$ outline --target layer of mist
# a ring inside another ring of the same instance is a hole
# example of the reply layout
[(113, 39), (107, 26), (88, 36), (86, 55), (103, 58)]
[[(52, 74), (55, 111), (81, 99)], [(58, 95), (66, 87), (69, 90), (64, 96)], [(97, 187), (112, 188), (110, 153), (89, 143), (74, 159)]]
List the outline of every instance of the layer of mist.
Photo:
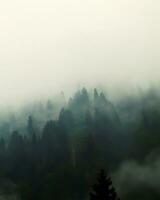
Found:
[[(106, 94), (96, 89), (87, 91), (84, 87), (73, 94), (71, 98), (66, 98), (63, 92), (57, 99), (53, 97), (49, 99), (31, 103), (16, 110), (1, 113), (0, 122), (0, 177), (2, 194), (7, 194), (3, 187), (6, 185), (11, 187), (12, 195), (19, 194), (21, 199), (25, 199), (30, 194), (30, 198), (49, 199), (53, 196), (59, 199), (86, 199), (89, 193), (89, 188), (93, 183), (97, 171), (101, 168), (105, 168), (111, 173), (119, 195), (123, 200), (140, 199), (147, 200), (151, 199), (158, 200), (160, 197), (159, 189), (160, 163), (159, 159), (160, 145), (160, 127), (159, 123), (160, 117), (160, 94), (158, 90), (153, 88), (147, 91), (139, 90), (131, 94), (118, 96), (119, 98), (110, 97), (108, 93)], [(65, 190), (63, 194), (58, 192), (61, 186)], [(72, 187), (74, 183), (74, 190)]]

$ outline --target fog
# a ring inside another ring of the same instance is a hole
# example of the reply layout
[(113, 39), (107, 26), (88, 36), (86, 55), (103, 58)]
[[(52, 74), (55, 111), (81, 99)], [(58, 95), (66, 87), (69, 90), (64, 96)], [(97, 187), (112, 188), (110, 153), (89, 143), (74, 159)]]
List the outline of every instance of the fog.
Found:
[[(119, 188), (118, 188), (122, 193), (123, 196), (128, 199), (134, 199), (133, 195), (135, 195), (137, 198), (143, 195), (143, 198), (147, 199), (151, 199), (154, 195), (159, 195), (159, 188), (160, 182), (159, 184), (160, 167), (159, 158), (156, 158), (156, 159), (149, 163), (141, 165), (138, 164), (134, 161), (130, 161), (124, 162), (116, 174), (116, 178), (117, 184)], [(148, 193), (145, 195), (144, 196), (146, 187), (148, 189)], [(124, 186), (125, 184), (127, 188), (128, 189), (124, 191)], [(128, 177), (130, 177), (129, 179), (128, 181)]]
[(160, 64), (158, 53), (160, 41), (159, 37), (160, 31), (159, 19), (160, 17), (159, 10), (160, 4), (158, 0), (136, 0), (132, 1), (124, 0), (63, 0), (13, 0), (7, 0), (0, 3), (0, 87), (0, 94), (1, 104), (16, 104), (28, 100), (58, 93), (63, 90), (71, 93), (74, 89), (83, 85), (92, 86), (98, 85), (113, 88), (126, 86), (146, 88), (153, 84), (157, 84), (160, 77), (159, 63)]

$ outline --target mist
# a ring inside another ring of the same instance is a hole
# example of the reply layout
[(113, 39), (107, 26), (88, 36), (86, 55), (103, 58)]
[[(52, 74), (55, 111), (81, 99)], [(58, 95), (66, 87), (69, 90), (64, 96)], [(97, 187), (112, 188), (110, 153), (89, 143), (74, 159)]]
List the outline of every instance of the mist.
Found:
[(30, 0), (26, 1), (14, 0), (16, 1), (7, 0), (0, 3), (0, 45), (0, 93), (1, 105), (15, 105), (39, 98), (56, 94), (63, 90), (70, 95), (77, 88), (85, 85), (89, 87), (98, 86), (109, 88), (148, 88), (159, 83), (160, 73), (158, 69), (160, 63), (158, 55), (160, 42), (159, 37), (160, 32), (159, 17), (160, 19), (159, 10), (160, 3), (156, 0), (136, 0), (134, 1), (120, 0), (109, 1), (81, 0), (71, 1), (57, 0), (53, 1), (49, 0)]
[[(159, 157), (157, 157), (157, 158), (147, 163), (140, 164), (134, 161), (130, 161), (124, 162), (120, 168), (116, 173), (115, 177), (116, 181), (115, 181), (122, 196), (127, 199), (144, 199), (149, 200), (153, 198), (158, 199), (159, 195), (159, 189), (160, 181), (159, 183), (160, 169), (160, 164)], [(124, 189), (124, 185), (126, 186), (125, 191)]]

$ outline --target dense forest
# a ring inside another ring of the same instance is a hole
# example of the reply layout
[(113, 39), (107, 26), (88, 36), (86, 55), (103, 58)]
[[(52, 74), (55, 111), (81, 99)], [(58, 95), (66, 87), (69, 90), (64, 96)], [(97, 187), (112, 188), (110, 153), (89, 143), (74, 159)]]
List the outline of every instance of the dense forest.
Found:
[(154, 90), (149, 91), (140, 95), (135, 95), (127, 96), (117, 101), (111, 101), (109, 97), (95, 88), (93, 92), (89, 92), (84, 88), (75, 93), (72, 98), (66, 101), (63, 92), (61, 95), (61, 100), (57, 103), (53, 99), (49, 100), (45, 103), (36, 103), (26, 107), (19, 112), (15, 113), (0, 114), (0, 192), (2, 195), (11, 196), (12, 199), (33, 200), (49, 200), (53, 199), (60, 200), (86, 200), (90, 199), (90, 192), (91, 186), (95, 183), (97, 174), (102, 169), (106, 169), (111, 176), (115, 187), (120, 198), (124, 200), (155, 200), (160, 199), (160, 193), (159, 189), (160, 183), (160, 161), (159, 157), (160, 149), (160, 96), (158, 92)]

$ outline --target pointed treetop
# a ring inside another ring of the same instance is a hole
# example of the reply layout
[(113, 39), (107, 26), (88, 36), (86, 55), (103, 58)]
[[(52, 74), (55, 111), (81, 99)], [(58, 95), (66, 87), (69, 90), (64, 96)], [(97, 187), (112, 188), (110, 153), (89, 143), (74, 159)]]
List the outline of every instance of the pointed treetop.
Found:
[(98, 93), (97, 89), (95, 87), (94, 92), (94, 100), (98, 99), (99, 96)]
[(32, 135), (34, 132), (33, 117), (31, 115), (28, 117), (27, 130), (29, 135)]
[(84, 94), (88, 94), (87, 90), (84, 86), (81, 91), (83, 95)]
[(102, 91), (100, 94), (100, 98), (104, 100), (105, 101), (106, 101), (106, 97)]
[(111, 178), (107, 175), (103, 169), (102, 169), (98, 175), (97, 179), (97, 183), (92, 187), (92, 192), (90, 194), (90, 200), (119, 200), (119, 197), (118, 199), (117, 194), (112, 184), (112, 182)]

